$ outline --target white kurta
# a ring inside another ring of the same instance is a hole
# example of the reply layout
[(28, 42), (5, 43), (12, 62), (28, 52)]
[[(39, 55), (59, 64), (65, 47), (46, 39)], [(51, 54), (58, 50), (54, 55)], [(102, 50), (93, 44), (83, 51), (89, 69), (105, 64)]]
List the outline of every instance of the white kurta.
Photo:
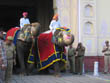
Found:
[(60, 27), (60, 22), (55, 20), (52, 20), (49, 26), (49, 27), (53, 34), (55, 32), (56, 28), (60, 28), (61, 26)]
[(30, 22), (28, 18), (21, 18), (20, 21), (20, 25), (21, 29), (25, 24), (30, 24)]

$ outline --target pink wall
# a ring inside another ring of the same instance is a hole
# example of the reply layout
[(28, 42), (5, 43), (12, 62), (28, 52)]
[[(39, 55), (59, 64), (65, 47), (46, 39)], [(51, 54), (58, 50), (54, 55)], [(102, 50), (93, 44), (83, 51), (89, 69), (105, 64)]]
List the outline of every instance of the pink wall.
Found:
[(85, 67), (85, 71), (93, 71), (94, 69), (94, 62), (97, 61), (99, 62), (99, 71), (102, 72), (103, 72), (104, 68), (104, 56), (85, 56), (84, 61)]

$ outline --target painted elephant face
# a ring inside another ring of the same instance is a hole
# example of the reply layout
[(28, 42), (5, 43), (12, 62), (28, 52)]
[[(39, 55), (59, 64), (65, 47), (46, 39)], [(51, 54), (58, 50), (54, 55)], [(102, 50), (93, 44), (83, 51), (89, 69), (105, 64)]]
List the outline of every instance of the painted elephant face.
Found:
[(69, 32), (63, 32), (63, 41), (66, 46), (71, 45), (74, 41), (74, 36)]
[[(53, 37), (55, 38), (55, 44), (61, 46), (66, 46), (71, 45), (74, 41), (74, 36), (69, 32), (71, 31), (67, 31), (64, 29), (65, 30), (61, 29), (57, 29), (59, 30), (56, 30)], [(69, 30), (69, 29), (68, 28), (68, 30)]]
[(40, 25), (40, 24), (36, 22), (34, 23), (25, 25), (22, 29), (18, 35), (18, 39), (24, 41), (26, 41), (28, 43), (32, 43), (33, 37), (35, 38), (36, 37), (39, 35)]
[(32, 36), (38, 36), (40, 31), (40, 24), (36, 22), (37, 23), (32, 23), (31, 26), (32, 24), (31, 31)]

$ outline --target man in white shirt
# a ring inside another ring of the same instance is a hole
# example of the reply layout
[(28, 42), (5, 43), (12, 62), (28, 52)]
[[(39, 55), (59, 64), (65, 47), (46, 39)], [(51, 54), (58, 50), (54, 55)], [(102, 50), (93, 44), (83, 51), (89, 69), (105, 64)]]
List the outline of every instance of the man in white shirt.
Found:
[(49, 27), (53, 34), (56, 30), (56, 28), (60, 28), (61, 26), (59, 21), (58, 20), (58, 14), (55, 14), (53, 17), (53, 18), (49, 26)]
[(30, 22), (28, 18), (27, 19), (28, 13), (27, 12), (23, 12), (23, 16), (20, 20), (20, 27), (23, 28), (25, 24), (30, 24)]

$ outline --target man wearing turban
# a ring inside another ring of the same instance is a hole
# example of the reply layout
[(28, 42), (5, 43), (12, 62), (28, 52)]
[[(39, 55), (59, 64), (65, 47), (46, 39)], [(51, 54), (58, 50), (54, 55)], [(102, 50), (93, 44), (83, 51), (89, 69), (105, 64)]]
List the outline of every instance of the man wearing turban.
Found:
[(60, 26), (60, 22), (58, 20), (58, 14), (55, 14), (53, 17), (53, 18), (49, 26), (49, 27), (53, 34), (56, 30), (56, 28), (62, 27)]
[(13, 73), (12, 69), (13, 71), (13, 63), (16, 64), (16, 60), (14, 59), (16, 59), (16, 55), (15, 46), (13, 43), (13, 37), (12, 36), (8, 36), (6, 41), (4, 42), (4, 46), (6, 50), (7, 63), (7, 67), (5, 77), (5, 83), (11, 83), (12, 71)]
[(25, 26), (23, 25), (30, 24), (30, 22), (28, 18), (27, 19), (28, 13), (29, 12), (23, 12), (22, 16), (23, 14), (23, 16), (20, 20), (20, 27), (23, 28)]

